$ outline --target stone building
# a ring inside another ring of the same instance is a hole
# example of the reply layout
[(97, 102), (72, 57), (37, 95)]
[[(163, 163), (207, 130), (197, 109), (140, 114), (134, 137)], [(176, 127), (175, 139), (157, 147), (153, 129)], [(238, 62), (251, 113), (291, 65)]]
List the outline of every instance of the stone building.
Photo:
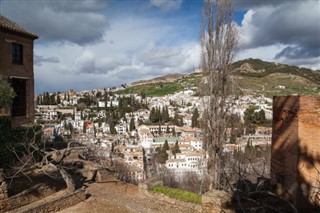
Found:
[(11, 83), (16, 95), (9, 113), (12, 115), (12, 126), (18, 126), (23, 124), (32, 123), (34, 120), (34, 83), (33, 60), (33, 41), (38, 38), (38, 36), (3, 16), (0, 15), (0, 74)]
[(290, 201), (297, 207), (301, 209), (320, 206), (320, 99), (315, 97), (299, 96), (286, 96), (282, 97), (274, 97), (273, 108), (273, 124), (272, 147), (271, 176), (273, 183), (277, 183), (277, 193)]

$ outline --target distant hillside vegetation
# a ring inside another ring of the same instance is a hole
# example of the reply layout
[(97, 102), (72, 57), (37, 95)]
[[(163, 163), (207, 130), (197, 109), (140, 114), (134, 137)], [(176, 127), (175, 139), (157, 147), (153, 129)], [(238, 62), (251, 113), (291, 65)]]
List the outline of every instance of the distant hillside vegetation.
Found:
[(305, 68), (300, 68), (296, 66), (292, 66), (273, 62), (269, 62), (263, 61), (259, 59), (254, 59), (250, 58), (250, 59), (241, 60), (234, 63), (233, 64), (234, 69), (234, 73), (244, 75), (242, 76), (259, 77), (264, 77), (271, 74), (276, 73), (281, 73), (290, 74), (302, 77), (314, 82), (318, 84), (320, 84), (320, 72)]
[(158, 77), (148, 80), (143, 80), (137, 81), (132, 83), (133, 86), (136, 85), (149, 83), (153, 83), (167, 81), (173, 81), (181, 78), (185, 75), (177, 73), (176, 73), (172, 74), (168, 74), (164, 76), (160, 77)]
[[(253, 94), (262, 94), (268, 97), (283, 95), (320, 95), (320, 72), (314, 71), (310, 69), (271, 62), (263, 61), (259, 59), (246, 59), (233, 63), (233, 70), (231, 76), (233, 80), (240, 92), (240, 95)], [(187, 75), (177, 74), (169, 74), (162, 77), (158, 77), (150, 80), (138, 81), (127, 88), (118, 92), (123, 94), (128, 93), (144, 94), (149, 97), (156, 96), (162, 96), (175, 93), (187, 89), (197, 90), (200, 80), (202, 77), (202, 73), (192, 73)]]

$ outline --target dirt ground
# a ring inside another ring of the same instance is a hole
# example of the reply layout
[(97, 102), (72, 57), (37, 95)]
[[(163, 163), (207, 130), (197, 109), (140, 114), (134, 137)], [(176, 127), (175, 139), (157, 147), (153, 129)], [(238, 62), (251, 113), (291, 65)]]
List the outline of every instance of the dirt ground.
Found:
[(89, 185), (86, 192), (90, 195), (88, 199), (76, 205), (58, 212), (61, 213), (98, 213), (102, 212), (123, 213), (130, 213), (134, 212), (149, 213), (157, 212), (164, 213), (188, 213), (195, 212), (190, 209), (184, 207), (161, 201), (155, 198), (152, 193), (144, 192), (139, 191), (137, 186), (133, 185), (127, 185), (120, 183), (109, 182), (111, 183), (94, 183)]

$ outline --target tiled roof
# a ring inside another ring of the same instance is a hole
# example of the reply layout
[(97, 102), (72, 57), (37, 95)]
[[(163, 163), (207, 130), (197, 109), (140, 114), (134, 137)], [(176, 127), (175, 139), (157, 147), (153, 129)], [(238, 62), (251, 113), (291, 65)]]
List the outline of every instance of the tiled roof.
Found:
[(2, 28), (19, 33), (20, 33), (33, 37), (35, 39), (39, 37), (35, 34), (25, 29), (21, 26), (14, 22), (1, 15), (0, 16), (0, 28)]

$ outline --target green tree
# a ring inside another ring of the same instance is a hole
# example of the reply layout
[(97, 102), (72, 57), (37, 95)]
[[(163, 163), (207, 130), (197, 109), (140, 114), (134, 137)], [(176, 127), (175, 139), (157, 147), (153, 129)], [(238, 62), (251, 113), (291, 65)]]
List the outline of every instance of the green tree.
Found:
[(250, 106), (245, 110), (244, 115), (244, 119), (245, 125), (249, 125), (255, 123), (254, 113), (257, 108), (254, 106), (252, 105)]
[(162, 147), (157, 147), (155, 151), (156, 151), (155, 155), (154, 155), (156, 162), (163, 164), (165, 164), (165, 163), (168, 158), (167, 150), (169, 150), (169, 147), (167, 139)]
[(130, 130), (131, 131), (135, 130), (135, 125), (133, 116), (130, 121), (130, 126), (129, 124)]
[(150, 112), (149, 119), (151, 123), (154, 123), (156, 120), (156, 112), (154, 107), (153, 107)]
[(146, 98), (146, 94), (145, 91), (142, 91), (141, 94), (140, 94), (142, 99), (145, 99)]
[(244, 118), (245, 124), (246, 126), (255, 125), (263, 125), (267, 124), (267, 120), (265, 115), (265, 111), (262, 109), (259, 111), (257, 111), (257, 107), (255, 106), (250, 106), (245, 110), (244, 114)]
[(83, 133), (86, 133), (86, 122), (83, 122)]
[(178, 141), (176, 141), (175, 146), (172, 148), (172, 152), (175, 156), (177, 153), (181, 153), (181, 151), (179, 147)]
[(97, 126), (93, 125), (94, 131), (94, 137), (96, 137), (97, 131), (96, 127)]
[(193, 111), (192, 120), (192, 128), (196, 127), (200, 127), (199, 124), (198, 120), (199, 118), (199, 113), (197, 108), (196, 107)]
[(73, 125), (70, 123), (68, 123), (68, 128), (70, 131), (72, 136), (73, 132)]
[(61, 99), (59, 94), (58, 93), (56, 103), (59, 104), (61, 104)]
[(175, 136), (176, 136), (176, 132), (174, 127), (172, 130), (172, 135)]
[(114, 135), (118, 133), (117, 132), (114, 124), (112, 123), (110, 126), (110, 133)]
[(166, 151), (170, 149), (169, 144), (168, 146), (168, 142), (166, 139), (162, 148), (163, 151)]
[(177, 110), (176, 110), (174, 115), (173, 122), (174, 124), (178, 126), (182, 126), (183, 124), (183, 122), (181, 116), (180, 117)]
[(50, 95), (49, 98), (49, 105), (55, 105), (56, 103), (55, 96), (57, 95), (54, 93)]
[(38, 95), (37, 94), (36, 101), (37, 105), (41, 105), (41, 97)]

